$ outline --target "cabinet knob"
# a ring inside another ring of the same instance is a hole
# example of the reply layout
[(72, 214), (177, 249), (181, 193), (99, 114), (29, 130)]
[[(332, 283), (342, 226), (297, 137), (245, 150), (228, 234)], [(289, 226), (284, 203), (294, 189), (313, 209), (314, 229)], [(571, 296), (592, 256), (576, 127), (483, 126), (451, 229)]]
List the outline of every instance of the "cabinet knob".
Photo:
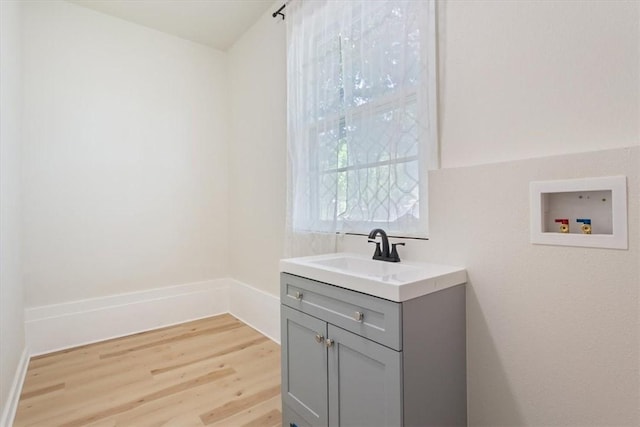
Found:
[(325, 346), (328, 348), (332, 346), (333, 346), (334, 342), (334, 340), (330, 339), (326, 339), (325, 342)]
[(302, 292), (296, 291), (294, 295), (294, 297), (298, 300), (302, 300), (303, 296)]
[(353, 317), (355, 321), (362, 322), (364, 317), (364, 313), (357, 311), (356, 310)]
[(318, 343), (322, 343), (324, 339), (324, 336), (320, 334), (316, 334), (315, 337), (316, 342)]

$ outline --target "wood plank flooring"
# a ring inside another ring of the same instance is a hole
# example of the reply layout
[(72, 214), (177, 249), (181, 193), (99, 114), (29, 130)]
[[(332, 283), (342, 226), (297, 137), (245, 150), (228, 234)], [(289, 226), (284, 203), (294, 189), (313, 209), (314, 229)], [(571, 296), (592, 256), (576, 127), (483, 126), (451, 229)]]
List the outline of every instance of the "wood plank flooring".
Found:
[(91, 426), (96, 427), (135, 426), (215, 427), (230, 426), (281, 426), (280, 381), (280, 347), (231, 315), (226, 314), (179, 325), (75, 348), (32, 358), (29, 365), (15, 420), (14, 427), (34, 426), (51, 427)]

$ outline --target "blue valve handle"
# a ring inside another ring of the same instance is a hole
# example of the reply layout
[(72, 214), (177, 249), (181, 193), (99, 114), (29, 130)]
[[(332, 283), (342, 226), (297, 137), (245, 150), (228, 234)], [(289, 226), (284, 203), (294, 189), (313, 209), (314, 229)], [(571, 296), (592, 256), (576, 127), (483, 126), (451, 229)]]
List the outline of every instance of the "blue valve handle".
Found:
[(585, 224), (586, 225), (591, 225), (591, 219), (585, 218), (583, 219), (576, 219), (576, 222)]

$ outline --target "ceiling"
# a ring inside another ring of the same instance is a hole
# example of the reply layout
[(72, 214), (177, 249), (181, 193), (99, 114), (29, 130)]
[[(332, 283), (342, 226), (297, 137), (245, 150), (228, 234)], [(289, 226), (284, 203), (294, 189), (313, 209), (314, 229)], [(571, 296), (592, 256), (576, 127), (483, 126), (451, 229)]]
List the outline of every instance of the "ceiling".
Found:
[(221, 50), (227, 50), (264, 13), (274, 5), (274, 0), (67, 0), (73, 3), (138, 24), (200, 43)]

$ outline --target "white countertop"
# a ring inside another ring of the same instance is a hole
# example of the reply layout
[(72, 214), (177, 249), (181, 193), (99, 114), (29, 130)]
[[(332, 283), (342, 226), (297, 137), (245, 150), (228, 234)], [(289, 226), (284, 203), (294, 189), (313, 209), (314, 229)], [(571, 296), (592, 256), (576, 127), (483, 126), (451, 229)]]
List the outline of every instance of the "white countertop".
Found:
[(396, 263), (374, 260), (364, 255), (351, 253), (333, 253), (314, 256), (284, 259), (280, 260), (279, 267), (280, 271), (341, 287), (397, 302), (403, 302), (424, 295), (465, 283), (467, 279), (466, 268), (446, 265), (417, 262), (403, 262)]

